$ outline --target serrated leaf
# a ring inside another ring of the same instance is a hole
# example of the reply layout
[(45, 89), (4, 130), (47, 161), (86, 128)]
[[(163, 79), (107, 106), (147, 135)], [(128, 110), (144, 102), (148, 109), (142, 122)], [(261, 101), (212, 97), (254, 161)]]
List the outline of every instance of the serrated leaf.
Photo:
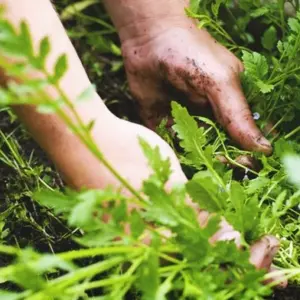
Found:
[(139, 142), (145, 156), (146, 156), (149, 165), (154, 172), (154, 176), (161, 182), (159, 183), (165, 184), (171, 174), (171, 167), (170, 160), (168, 159), (163, 159), (160, 152), (159, 147), (157, 146), (153, 148), (150, 145), (150, 144), (141, 138), (139, 138)]
[(210, 212), (220, 212), (225, 208), (227, 195), (222, 190), (214, 181), (214, 179), (209, 172), (198, 172), (193, 178), (193, 179), (189, 181), (186, 185), (187, 190), (194, 202), (198, 203), (200, 208), (206, 210)]
[[(101, 205), (104, 201), (108, 201), (122, 199), (122, 196), (112, 190), (113, 189), (108, 188), (105, 190), (88, 190), (81, 193), (76, 197), (77, 203), (73, 208), (69, 216), (68, 221), (71, 226), (76, 226), (81, 227), (85, 229), (89, 229), (93, 228), (101, 221), (100, 216), (96, 212), (101, 210)], [(94, 216), (94, 212), (96, 213)], [(122, 209), (122, 207), (119, 208)]]
[(37, 201), (43, 205), (54, 209), (56, 213), (59, 213), (66, 212), (70, 211), (72, 207), (76, 204), (76, 200), (69, 197), (57, 191), (43, 190), (36, 192), (33, 195), (33, 199)]
[(268, 64), (266, 58), (262, 55), (256, 52), (252, 52), (252, 53), (245, 51), (243, 51), (243, 61), (245, 68), (245, 73), (253, 78), (263, 80), (268, 73), (269, 69)]
[(93, 212), (96, 211), (97, 199), (92, 191), (89, 193), (85, 193), (85, 195), (84, 200), (83, 200), (74, 207), (70, 213), (68, 220), (69, 225), (71, 226), (75, 226), (83, 228), (90, 225), (93, 221), (94, 219)]
[(257, 197), (254, 196), (247, 201), (245, 191), (244, 189), (238, 182), (234, 181), (231, 185), (230, 201), (234, 209), (234, 212), (230, 212), (226, 213), (226, 217), (230, 224), (232, 224), (235, 229), (243, 234), (245, 234), (250, 231), (254, 229), (257, 222), (257, 218), (259, 207)]
[(196, 167), (200, 168), (204, 164), (205, 166), (205, 161), (207, 158), (205, 155), (203, 148), (206, 143), (206, 139), (203, 128), (199, 128), (197, 123), (195, 119), (188, 113), (187, 109), (175, 102), (172, 102), (172, 115), (174, 119), (175, 123), (172, 127), (180, 140), (180, 146), (183, 148), (187, 155), (187, 159), (189, 159)]
[(298, 19), (294, 18), (290, 18), (288, 21), (288, 26), (289, 24), (290, 29), (296, 33), (300, 33), (300, 23)]
[(275, 86), (271, 84), (264, 83), (263, 81), (259, 80), (258, 81), (257, 79), (256, 84), (258, 87), (261, 93), (265, 94), (269, 93), (273, 90)]
[(113, 243), (116, 238), (120, 238), (124, 234), (124, 230), (120, 231), (116, 226), (109, 224), (103, 224), (103, 228), (102, 230), (87, 232), (84, 236), (80, 238), (76, 238), (76, 236), (74, 239), (77, 243), (83, 246), (91, 248), (105, 246), (113, 244)]
[(256, 179), (250, 180), (246, 190), (248, 194), (257, 194), (266, 187), (267, 187), (270, 182), (270, 179), (266, 177), (257, 177)]
[(143, 185), (143, 189), (144, 193), (148, 196), (152, 204), (143, 215), (147, 218), (146, 219), (156, 223), (172, 227), (174, 227), (178, 225), (180, 221), (180, 216), (179, 212), (175, 209), (169, 194), (166, 193), (163, 186), (159, 186), (152, 181), (145, 181)]

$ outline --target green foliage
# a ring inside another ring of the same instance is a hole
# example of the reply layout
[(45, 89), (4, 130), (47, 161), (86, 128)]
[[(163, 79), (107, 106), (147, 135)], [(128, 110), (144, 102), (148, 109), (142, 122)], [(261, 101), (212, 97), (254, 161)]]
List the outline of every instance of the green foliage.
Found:
[[(0, 252), (14, 257), (13, 261), (0, 269), (1, 283), (12, 283), (18, 287), (15, 292), (1, 291), (0, 296), (5, 299), (124, 299), (126, 295), (140, 299), (261, 299), (271, 293), (270, 287), (261, 283), (265, 276), (264, 271), (257, 271), (249, 262), (249, 250), (239, 250), (233, 242), (218, 242), (212, 245), (210, 239), (219, 230), (221, 217), (225, 217), (241, 235), (241, 241), (245, 248), (264, 234), (272, 234), (282, 239), (282, 249), (275, 262), (287, 276), (300, 283), (298, 255), (300, 247), (299, 205), (300, 201), (299, 181), (299, 125), (295, 116), (299, 109), (299, 80), (300, 15), (287, 19), (281, 6), (272, 1), (262, 6), (260, 1), (247, 0), (239, 1), (239, 8), (231, 1), (200, 1), (194, 0), (187, 12), (192, 17), (200, 19), (199, 27), (208, 27), (214, 36), (241, 57), (244, 63), (243, 83), (248, 100), (261, 117), (258, 125), (262, 127), (269, 121), (273, 120), (281, 138), (273, 137), (276, 141), (274, 154), (268, 157), (259, 154), (250, 154), (234, 147), (213, 121), (197, 116), (191, 116), (187, 109), (172, 101), (175, 139), (169, 143), (174, 146), (179, 139), (179, 156), (192, 178), (185, 185), (164, 189), (171, 174), (170, 161), (163, 159), (157, 148), (153, 148), (141, 138), (140, 143), (153, 174), (144, 183), (141, 191), (136, 191), (114, 170), (121, 183), (131, 192), (132, 196), (126, 197), (111, 189), (100, 190), (62, 191), (52, 190), (44, 183), (33, 196), (34, 200), (66, 221), (72, 230), (81, 232), (73, 237), (80, 249), (51, 254), (40, 254), (31, 249), (25, 249), (0, 245)], [(37, 54), (33, 49), (30, 33), (27, 25), (23, 22), (17, 32), (7, 21), (0, 19), (0, 53), (18, 60), (13, 66), (1, 58), (0, 65), (8, 75), (22, 79), (20, 85), (12, 82), (0, 89), (1, 104), (35, 104), (42, 113), (58, 113), (63, 120), (102, 163), (109, 166), (101, 152), (89, 137), (89, 129), (93, 124), (86, 125), (77, 119), (72, 103), (60, 89), (59, 84), (68, 68), (67, 58), (64, 54), (58, 57), (52, 74), (47, 73), (45, 66), (51, 47), (47, 37), (41, 40)], [(19, 156), (13, 144), (6, 138), (5, 143), (14, 155), (15, 161), (11, 162), (4, 152), (0, 154), (2, 160), (28, 179), (30, 167)], [(101, 36), (97, 41), (90, 34), (87, 40), (102, 52), (110, 52), (116, 56), (120, 56), (120, 48), (113, 42)], [(83, 10), (99, 1), (80, 1), (67, 7), (62, 14), (66, 21), (82, 14)], [(214, 213), (205, 227), (201, 227), (198, 220), (198, 211), (186, 205), (188, 196), (200, 207)], [(249, 169), (234, 160), (241, 155), (252, 155), (261, 163), (261, 169)], [(256, 38), (249, 30), (250, 21), (265, 26), (262, 37)], [(43, 72), (44, 80), (29, 80), (26, 76), (27, 67)], [(11, 213), (9, 209), (0, 215), (1, 239), (5, 237), (5, 221)], [(91, 85), (79, 96), (78, 101), (86, 101), (92, 97), (95, 90)], [(54, 88), (59, 96), (52, 100), (43, 92), (48, 85)], [(107, 23), (97, 20), (109, 33), (115, 30)], [(64, 114), (63, 106), (70, 108), (73, 119)], [(227, 163), (223, 164), (218, 160), (219, 156), (225, 157)], [(138, 206), (128, 214), (131, 204)], [(205, 123), (205, 129), (198, 126), (198, 122)], [(253, 46), (261, 52), (249, 50)]]

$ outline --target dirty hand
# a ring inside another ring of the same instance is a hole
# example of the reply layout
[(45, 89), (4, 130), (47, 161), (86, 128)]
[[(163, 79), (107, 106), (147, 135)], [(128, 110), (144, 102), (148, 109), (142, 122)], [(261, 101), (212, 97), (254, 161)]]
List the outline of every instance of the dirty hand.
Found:
[(210, 104), (217, 120), (228, 132), (234, 141), (247, 150), (258, 151), (268, 154), (272, 151), (270, 143), (264, 138), (256, 126), (240, 85), (239, 75), (243, 70), (243, 65), (234, 55), (216, 41), (204, 30), (200, 30), (193, 25), (179, 27), (168, 25), (160, 32), (156, 32), (155, 36), (145, 30), (145, 34), (140, 34), (135, 38), (130, 35), (129, 39), (124, 38), (122, 42), (122, 49), (130, 88), (140, 107), (142, 118), (147, 126), (154, 129), (161, 119), (168, 115), (171, 96), (171, 89), (176, 90), (186, 95), (191, 102), (199, 106)]

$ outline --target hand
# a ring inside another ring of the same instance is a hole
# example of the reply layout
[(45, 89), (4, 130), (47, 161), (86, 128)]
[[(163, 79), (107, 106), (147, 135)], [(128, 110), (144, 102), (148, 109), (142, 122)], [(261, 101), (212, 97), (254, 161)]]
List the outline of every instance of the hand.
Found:
[[(163, 157), (170, 159), (172, 171), (171, 177), (167, 185), (167, 189), (177, 183), (182, 184), (186, 183), (186, 178), (181, 168), (178, 160), (175, 154), (168, 144), (152, 131), (142, 126), (119, 119), (109, 113), (101, 116), (99, 122), (96, 121), (93, 131), (94, 140), (101, 150), (106, 159), (119, 173), (124, 178), (136, 189), (140, 189), (144, 180), (147, 179), (152, 172), (139, 144), (139, 136), (145, 140), (152, 146), (158, 146)], [(63, 147), (69, 151), (59, 151), (59, 159), (55, 159), (57, 164), (69, 185), (79, 189), (83, 187), (94, 188), (104, 188), (110, 185), (116, 188), (122, 187), (120, 183), (104, 166), (100, 164), (90, 152), (83, 146), (77, 143), (74, 135), (71, 141)], [(270, 271), (272, 261), (279, 247), (278, 239), (268, 236), (263, 238), (252, 246), (250, 261), (259, 269), (263, 268)], [(240, 246), (240, 233), (234, 230), (225, 220), (220, 225), (220, 229), (211, 239), (212, 244), (219, 240), (234, 240), (237, 245)], [(206, 211), (201, 211), (197, 205), (189, 200), (187, 200), (187, 205), (193, 207), (198, 215), (199, 225), (204, 226), (206, 225), (209, 215)], [(129, 195), (129, 192), (123, 189), (123, 193)], [(103, 130), (103, 128), (109, 128), (109, 130)]]
[[(279, 241), (274, 237), (270, 235), (266, 235), (254, 243), (250, 248), (250, 262), (258, 269), (263, 269), (268, 272), (276, 271), (276, 268), (271, 264), (280, 247)], [(219, 231), (215, 235), (211, 237), (211, 243), (214, 243), (218, 241), (234, 240), (237, 246), (241, 248), (241, 237), (240, 233), (234, 230), (232, 226), (228, 224), (226, 220), (222, 220)], [(198, 210), (200, 209), (196, 205), (189, 202), (198, 212), (198, 219), (201, 226), (206, 226), (210, 216), (208, 212)], [(268, 281), (277, 281), (279, 287), (284, 288), (286, 287), (288, 283), (286, 279), (281, 277), (275, 276)]]
[[(172, 174), (166, 186), (172, 186), (177, 183), (185, 183), (186, 179), (176, 155), (168, 144), (154, 132), (143, 126), (126, 121), (113, 116), (110, 112), (106, 112), (96, 119), (92, 132), (95, 143), (102, 152), (104, 157), (118, 173), (138, 191), (142, 188), (143, 181), (148, 178), (153, 172), (150, 168), (140, 145), (139, 138), (143, 139), (153, 147), (158, 146), (162, 157), (170, 159)], [(89, 188), (103, 188), (111, 186), (117, 189), (122, 186), (118, 179), (87, 150), (86, 147), (76, 142), (75, 136), (64, 148), (68, 148), (68, 151), (59, 151), (59, 157), (54, 159), (64, 177), (66, 182), (71, 186), (77, 189), (84, 187)], [(60, 145), (66, 141), (66, 137), (61, 137), (61, 141)], [(127, 195), (130, 193), (123, 187), (122, 192)]]
[(186, 95), (191, 102), (199, 106), (210, 104), (217, 120), (223, 125), (235, 142), (247, 150), (258, 151), (268, 154), (272, 151), (270, 143), (266, 140), (256, 126), (240, 85), (239, 75), (243, 70), (243, 65), (235, 56), (224, 47), (219, 44), (204, 30), (197, 29), (195, 25), (177, 27), (171, 24), (162, 26), (165, 30), (155, 31), (155, 35), (147, 32), (142, 35), (139, 30), (139, 35), (135, 38), (131, 36), (127, 39), (123, 38), (122, 47), (128, 79), (131, 91), (139, 104), (142, 118), (147, 126), (153, 129), (157, 126), (162, 117), (168, 116), (171, 97), (171, 91), (170, 87)]

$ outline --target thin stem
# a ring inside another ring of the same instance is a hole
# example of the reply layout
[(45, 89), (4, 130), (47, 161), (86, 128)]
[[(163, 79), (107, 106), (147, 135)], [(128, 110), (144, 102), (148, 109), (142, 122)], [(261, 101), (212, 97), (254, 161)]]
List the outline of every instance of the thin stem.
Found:
[(285, 138), (283, 139), (289, 139), (290, 138), (294, 135), (300, 131), (300, 126), (297, 127), (289, 133), (283, 137)]
[(117, 283), (123, 283), (129, 281), (127, 280), (131, 280), (135, 279), (135, 276), (124, 275), (120, 275), (120, 276), (111, 277), (107, 279), (105, 279), (89, 282), (81, 284), (71, 288), (67, 289), (66, 293), (71, 294), (83, 292), (87, 290), (113, 285)]
[(51, 281), (45, 286), (44, 290), (35, 294), (31, 296), (30, 300), (35, 300), (40, 299), (40, 297), (46, 294), (51, 293), (52, 289), (57, 291), (60, 290), (62, 291), (69, 286), (87, 277), (91, 277), (97, 274), (102, 273), (112, 268), (121, 264), (125, 261), (129, 259), (129, 257), (118, 256), (107, 260), (96, 263), (90, 266), (85, 267), (55, 279)]
[(59, 257), (65, 260), (72, 260), (81, 258), (92, 257), (101, 255), (118, 254), (129, 254), (135, 253), (137, 254), (144, 251), (143, 247), (141, 244), (140, 247), (125, 246), (105, 247), (94, 248), (79, 250), (73, 250), (65, 253), (57, 254)]

